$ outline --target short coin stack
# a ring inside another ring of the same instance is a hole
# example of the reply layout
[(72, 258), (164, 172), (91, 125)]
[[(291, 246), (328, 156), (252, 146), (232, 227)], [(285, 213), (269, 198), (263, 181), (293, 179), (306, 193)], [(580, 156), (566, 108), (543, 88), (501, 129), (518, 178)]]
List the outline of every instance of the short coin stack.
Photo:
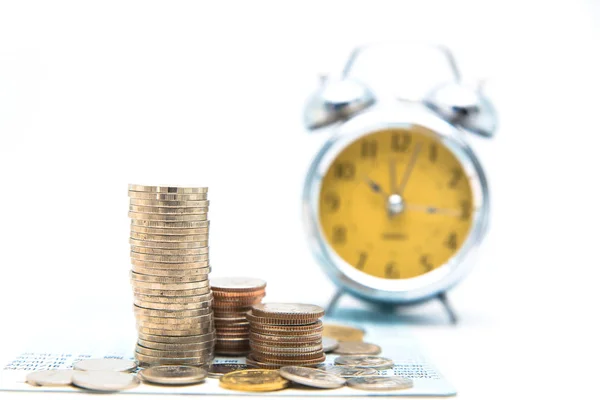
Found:
[(245, 314), (255, 305), (260, 304), (265, 294), (266, 282), (260, 279), (241, 277), (211, 278), (211, 286), (214, 298), (213, 307), (217, 338), (216, 342), (215, 353), (226, 355), (246, 355), (250, 352), (249, 337), (249, 324)]
[(209, 230), (207, 188), (199, 187), (176, 187), (129, 185), (131, 229), (131, 279), (134, 295), (134, 309), (138, 330), (138, 339), (135, 356), (141, 366), (172, 364), (187, 365), (207, 365), (213, 360), (215, 334), (212, 310), (212, 296), (208, 279), (209, 272), (208, 235)]
[(251, 352), (247, 357), (246, 363), (258, 368), (277, 369), (286, 366), (316, 366), (325, 360), (322, 344), (322, 334), (323, 326), (320, 319), (324, 314), (323, 308), (315, 305), (292, 303), (266, 303), (253, 306), (247, 317), (250, 324), (250, 342)]

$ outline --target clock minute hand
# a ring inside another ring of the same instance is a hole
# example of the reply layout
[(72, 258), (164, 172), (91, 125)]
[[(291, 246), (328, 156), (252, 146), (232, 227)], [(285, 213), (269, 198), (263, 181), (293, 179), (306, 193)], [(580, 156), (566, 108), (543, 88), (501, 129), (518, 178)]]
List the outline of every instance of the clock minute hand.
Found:
[(412, 172), (416, 163), (419, 154), (422, 147), (422, 142), (417, 143), (407, 166), (398, 190), (398, 195), (402, 195), (405, 189)]

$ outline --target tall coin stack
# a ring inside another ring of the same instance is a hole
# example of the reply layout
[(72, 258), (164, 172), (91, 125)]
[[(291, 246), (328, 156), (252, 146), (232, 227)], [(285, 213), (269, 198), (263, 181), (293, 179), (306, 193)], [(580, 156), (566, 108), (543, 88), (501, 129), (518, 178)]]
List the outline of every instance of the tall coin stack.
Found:
[(138, 335), (135, 356), (141, 366), (161, 365), (165, 364), (206, 365), (212, 361), (216, 336), (211, 306), (212, 298), (208, 276), (210, 271), (209, 260), (208, 235), (209, 230), (207, 188), (199, 187), (174, 187), (129, 185), (131, 232), (130, 236), (132, 269), (131, 278), (134, 296), (134, 311), (137, 323)]
[(316, 305), (292, 303), (265, 303), (253, 306), (247, 315), (250, 326), (250, 344), (251, 352), (247, 357), (246, 363), (258, 368), (275, 369), (290, 365), (295, 366), (316, 366), (325, 360), (322, 343), (322, 336), (323, 326), (320, 319), (324, 314), (324, 309)]
[(265, 295), (266, 282), (260, 279), (241, 277), (230, 277), (226, 278), (215, 278), (210, 281), (214, 299), (213, 307), (217, 338), (215, 353), (226, 355), (246, 355), (250, 352), (249, 335), (249, 323), (246, 317), (247, 312), (251, 310), (252, 306), (259, 304)]

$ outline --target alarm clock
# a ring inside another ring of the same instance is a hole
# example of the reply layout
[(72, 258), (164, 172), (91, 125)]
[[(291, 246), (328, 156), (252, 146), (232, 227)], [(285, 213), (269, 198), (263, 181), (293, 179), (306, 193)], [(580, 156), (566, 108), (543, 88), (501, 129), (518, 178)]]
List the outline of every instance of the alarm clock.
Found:
[(489, 197), (487, 181), (481, 164), (467, 142), (468, 133), (490, 138), (496, 131), (496, 113), (490, 101), (482, 93), (481, 89), (463, 84), (452, 53), (444, 46), (433, 46), (444, 55), (453, 74), (453, 80), (435, 88), (420, 100), (410, 100), (393, 97), (389, 100), (380, 100), (367, 84), (350, 77), (353, 63), (369, 46), (362, 46), (353, 51), (340, 77), (322, 79), (321, 87), (307, 102), (304, 112), (304, 120), (307, 130), (330, 129), (331, 136), (317, 154), (309, 169), (304, 186), (303, 201), (304, 220), (312, 251), (320, 264), (339, 289), (326, 309), (331, 313), (343, 292), (373, 303), (391, 306), (415, 304), (436, 298), (442, 301), (452, 321), (456, 323), (456, 316), (447, 301), (446, 292), (462, 279), (473, 265), (476, 251), (485, 234), (489, 217)]

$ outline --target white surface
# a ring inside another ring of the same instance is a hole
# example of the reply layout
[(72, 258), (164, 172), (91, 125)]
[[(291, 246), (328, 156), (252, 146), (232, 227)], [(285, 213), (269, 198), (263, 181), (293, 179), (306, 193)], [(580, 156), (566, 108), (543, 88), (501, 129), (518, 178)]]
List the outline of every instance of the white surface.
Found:
[(0, 1), (0, 208), (4, 211), (0, 222), (2, 350), (13, 348), (32, 330), (65, 335), (78, 334), (62, 327), (61, 320), (77, 319), (81, 306), (100, 316), (85, 328), (101, 331), (112, 322), (109, 316), (129, 313), (128, 252), (127, 183), (197, 183), (211, 186), (211, 257), (216, 275), (250, 274), (268, 279), (269, 300), (325, 303), (333, 289), (307, 251), (300, 220), (300, 192), (306, 168), (325, 136), (305, 134), (301, 126), (301, 109), (320, 72), (338, 72), (352, 45), (379, 39), (419, 39), (446, 43), (455, 49), (467, 78), (491, 77), (488, 88), (501, 113), (501, 130), (494, 141), (471, 140), (488, 173), (492, 191), (492, 225), (477, 268), (450, 296), (463, 321), (457, 328), (447, 327), (435, 304), (418, 310), (422, 316), (405, 318), (443, 373), (457, 388), (461, 399), (526, 398), (545, 394), (590, 397), (599, 355), (597, 318), (598, 238), (597, 184), (599, 132), (598, 119), (600, 8), (594, 1), (532, 2), (513, 1), (367, 2), (236, 2), (70, 1), (15, 1)]

